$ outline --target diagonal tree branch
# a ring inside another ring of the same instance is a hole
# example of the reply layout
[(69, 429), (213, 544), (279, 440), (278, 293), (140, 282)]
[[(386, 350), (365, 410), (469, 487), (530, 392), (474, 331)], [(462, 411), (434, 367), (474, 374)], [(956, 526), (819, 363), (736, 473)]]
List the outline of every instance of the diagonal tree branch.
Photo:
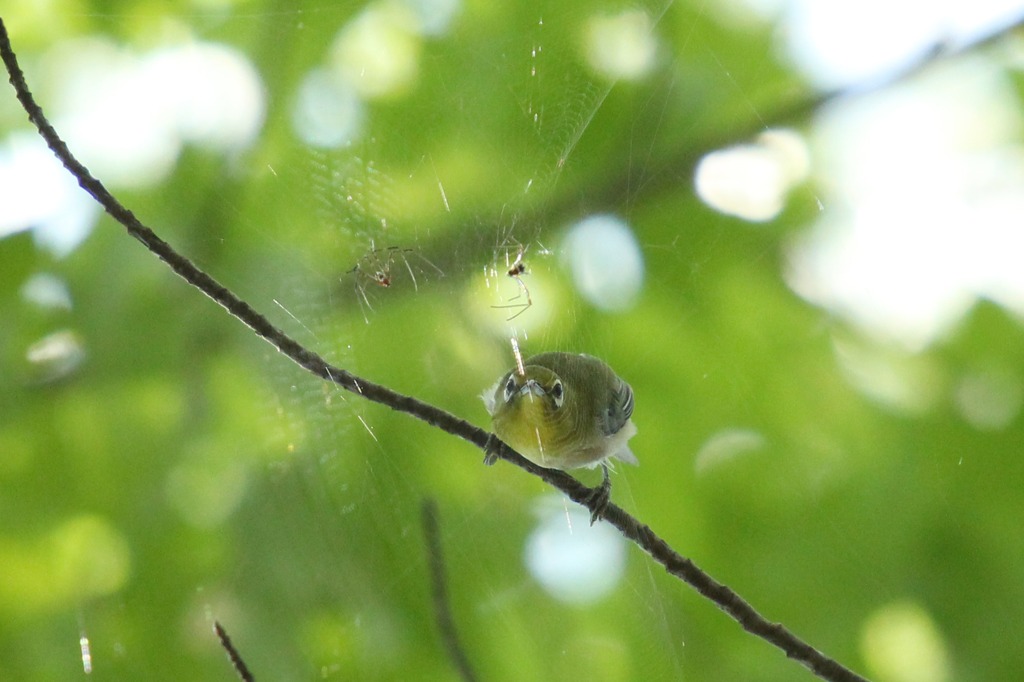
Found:
[[(49, 122), (30, 92), (10, 42), (6, 27), (0, 18), (0, 54), (18, 98), (30, 119), (55, 155), (91, 196), (134, 237), (190, 284), (226, 309), (232, 315), (304, 369), (353, 393), (419, 419), (531, 473), (593, 512), (592, 490), (564, 472), (540, 467), (527, 460), (486, 431), (437, 407), (362, 378), (332, 365), (288, 336), (252, 307), (172, 248), (116, 199), (74, 156)], [(614, 504), (608, 504), (603, 517), (627, 538), (645, 551), (671, 574), (686, 582), (728, 614), (746, 630), (770, 643), (823, 679), (835, 682), (867, 682), (863, 678), (814, 648), (780, 624), (769, 621), (730, 588), (718, 582), (672, 548), (651, 529)]]

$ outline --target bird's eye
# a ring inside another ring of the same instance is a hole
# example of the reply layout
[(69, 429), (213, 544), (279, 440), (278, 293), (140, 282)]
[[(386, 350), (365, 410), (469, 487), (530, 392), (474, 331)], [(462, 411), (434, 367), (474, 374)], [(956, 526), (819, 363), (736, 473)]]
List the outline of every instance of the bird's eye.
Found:
[(504, 401), (508, 402), (516, 391), (516, 382), (514, 376), (510, 376), (505, 385), (504, 390)]
[(564, 391), (562, 383), (560, 380), (556, 380), (551, 389), (550, 394), (554, 401), (556, 408), (558, 408), (562, 406), (564, 398)]

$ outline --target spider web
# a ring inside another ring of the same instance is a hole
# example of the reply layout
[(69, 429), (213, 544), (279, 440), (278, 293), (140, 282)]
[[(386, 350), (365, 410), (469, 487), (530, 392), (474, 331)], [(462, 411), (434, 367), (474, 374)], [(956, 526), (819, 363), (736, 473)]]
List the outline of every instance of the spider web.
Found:
[[(544, 204), (564, 187), (585, 181), (585, 168), (575, 168), (576, 153), (616, 81), (590, 69), (580, 54), (586, 20), (613, 12), (552, 6), (515, 16), (516, 26), (493, 34), (502, 43), (497, 51), (446, 36), (424, 45), (421, 79), (431, 98), (410, 96), (411, 117), (436, 133), (412, 140), (369, 115), (359, 140), (331, 149), (305, 150), (309, 182), (300, 202), (311, 207), (329, 256), (297, 271), (298, 279), (279, 291), (286, 326), (340, 365), (419, 396), (430, 395), (480, 424), (487, 422), (477, 395), (512, 361), (512, 338), (528, 353), (558, 348), (604, 354), (610, 346), (578, 341), (567, 329), (587, 315), (588, 304), (566, 293), (570, 280), (562, 246), (574, 216), (547, 212)], [(470, 634), (476, 622), (490, 624), (499, 640), (523, 637), (523, 602), (513, 595), (539, 590), (530, 548), (552, 533), (584, 540), (576, 554), (603, 550), (612, 564), (579, 578), (575, 597), (556, 586), (541, 600), (550, 619), (575, 601), (599, 603), (620, 583), (656, 634), (644, 647), (663, 653), (636, 668), (646, 679), (678, 675), (683, 640), (656, 578), (645, 568), (638, 573), (613, 568), (629, 554), (616, 537), (590, 531), (568, 502), (539, 490), (501, 466), (490, 469), (479, 465), (481, 455), (404, 423), (395, 416), (273, 363), (266, 371), (283, 377), (282, 430), (303, 432), (305, 440), (280, 464), (280, 477), (268, 489), (275, 508), (305, 508), (305, 522), (320, 532), (257, 523), (283, 535), (254, 544), (246, 567), (256, 566), (267, 547), (286, 546), (285, 555), (305, 555), (307, 591), (321, 596), (323, 627), (336, 638), (359, 622), (365, 646), (410, 655), (416, 644), (403, 615), (426, 577), (418, 529), (419, 504), (424, 497), (438, 498), (457, 621)], [(290, 661), (343, 671), (353, 664), (309, 645)], [(517, 528), (497, 550), (487, 538), (499, 526), (511, 523)], [(573, 636), (568, 645), (583, 648), (572, 658), (589, 666), (591, 640)], [(485, 665), (490, 655), (468, 636), (467, 655)], [(653, 32), (665, 6), (642, 9)], [(625, 471), (617, 488), (623, 504), (632, 496)], [(373, 564), (398, 566), (381, 575), (365, 575)], [(545, 654), (534, 661), (540, 678), (548, 665)]]

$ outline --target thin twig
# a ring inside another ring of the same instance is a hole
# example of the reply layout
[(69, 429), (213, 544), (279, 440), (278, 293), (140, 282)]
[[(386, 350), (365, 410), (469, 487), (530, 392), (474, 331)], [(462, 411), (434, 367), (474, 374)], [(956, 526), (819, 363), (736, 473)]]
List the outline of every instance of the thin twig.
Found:
[[(367, 399), (408, 414), (470, 443), (535, 475), (593, 512), (592, 490), (564, 472), (540, 467), (527, 460), (489, 433), (437, 407), (356, 376), (329, 364), (317, 354), (307, 349), (270, 323), (268, 319), (177, 252), (142, 223), (125, 207), (73, 156), (32, 97), (10, 43), (6, 28), (0, 19), (0, 53), (20, 102), (52, 151), (83, 187), (135, 238), (166, 263), (178, 274), (307, 371)], [(711, 577), (674, 550), (648, 527), (614, 504), (608, 504), (603, 517), (671, 573), (689, 584), (736, 620), (744, 629), (777, 647), (821, 678), (835, 682), (865, 682), (863, 678), (812, 647), (781, 625), (767, 620), (737, 594)]]
[(441, 636), (449, 655), (462, 678), (467, 682), (475, 682), (477, 679), (459, 638), (451, 612), (446, 583), (446, 574), (438, 520), (437, 504), (432, 500), (427, 498), (422, 504), (422, 522), (431, 577), (431, 589), (436, 620)]
[(243, 682), (254, 682), (254, 678), (241, 656), (231, 641), (226, 631), (219, 622), (214, 621), (214, 630), (222, 646), (225, 650), (239, 678)]

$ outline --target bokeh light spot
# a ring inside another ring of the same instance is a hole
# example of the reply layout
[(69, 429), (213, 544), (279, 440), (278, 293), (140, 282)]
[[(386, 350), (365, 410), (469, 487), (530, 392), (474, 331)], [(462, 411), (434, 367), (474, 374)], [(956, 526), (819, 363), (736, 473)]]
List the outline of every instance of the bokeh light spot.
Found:
[(191, 525), (202, 528), (213, 527), (221, 523), (235, 511), (241, 502), (247, 487), (248, 479), (244, 465), (240, 462), (228, 460), (217, 461), (213, 452), (205, 461), (200, 455), (177, 466), (169, 475), (166, 488), (169, 501), (183, 519)]
[(30, 345), (26, 351), (26, 358), (33, 366), (36, 381), (53, 381), (67, 376), (75, 371), (86, 357), (84, 345), (79, 335), (71, 330), (61, 330), (47, 335)]
[(943, 682), (950, 678), (950, 663), (945, 644), (931, 616), (918, 604), (911, 602), (894, 602), (886, 605), (875, 611), (864, 623), (860, 642), (863, 658), (871, 671), (873, 679), (883, 680), (887, 682)]
[(590, 18), (586, 25), (584, 41), (584, 53), (587, 62), (594, 71), (611, 80), (628, 80), (637, 79), (648, 73), (654, 64), (657, 51), (657, 41), (652, 32), (652, 23), (647, 13), (639, 10), (633, 10), (614, 15), (599, 15)]
[(419, 23), (414, 12), (402, 3), (385, 1), (371, 4), (355, 19), (340, 30), (331, 49), (331, 63), (337, 74), (355, 90), (360, 97), (369, 99), (401, 95), (415, 83), (419, 70), (419, 60), (422, 40), (418, 33)]
[(352, 88), (332, 72), (322, 69), (316, 69), (307, 74), (300, 85), (292, 111), (292, 123), (298, 137), (307, 144), (321, 148), (336, 148), (349, 144), (358, 138), (363, 120), (363, 105)]
[(596, 307), (608, 311), (621, 311), (630, 308), (635, 302), (642, 288), (645, 268), (643, 255), (633, 232), (623, 220), (613, 215), (597, 215), (588, 217), (571, 227), (562, 245), (562, 250), (571, 270), (576, 286), (581, 295)]
[(58, 258), (68, 255), (88, 236), (96, 217), (101, 210), (94, 200), (86, 193), (53, 155), (39, 136), (29, 132), (13, 132), (0, 145), (0, 207), (0, 237), (32, 228), (35, 241)]
[(77, 600), (110, 594), (122, 588), (128, 578), (131, 568), (130, 552), (126, 541), (122, 535), (103, 518), (93, 515), (82, 515), (69, 520), (54, 530), (49, 537), (49, 556), (52, 563), (54, 580), (51, 587), (58, 594), (64, 594)]
[(603, 522), (590, 526), (590, 512), (572, 503), (567, 503), (561, 496), (545, 496), (538, 505), (539, 523), (526, 541), (525, 562), (531, 574), (550, 595), (565, 602), (581, 604), (594, 602), (608, 594), (619, 582), (625, 570), (625, 550), (623, 538), (614, 528)]
[(217, 150), (229, 151), (244, 148), (252, 142), (262, 127), (265, 114), (265, 99), (262, 82), (252, 63), (238, 51), (221, 44), (198, 42), (191, 42), (160, 49), (145, 59), (142, 65), (144, 76), (159, 85), (174, 115), (174, 125), (182, 140)]
[(782, 210), (786, 195), (792, 187), (805, 179), (809, 170), (809, 153), (802, 138), (792, 131), (772, 130), (761, 134), (754, 144), (736, 146), (708, 153), (699, 161), (695, 174), (695, 185), (698, 196), (711, 207), (723, 213), (758, 222), (772, 220)]
[(71, 310), (73, 305), (70, 292), (65, 281), (58, 276), (48, 273), (36, 273), (27, 279), (21, 289), (21, 295), (27, 301), (43, 309)]
[(957, 408), (966, 421), (979, 430), (988, 431), (999, 430), (1008, 426), (1019, 415), (1024, 397), (1024, 389), (1019, 379), (1010, 372), (990, 370), (971, 373), (962, 379), (955, 390), (954, 397)]
[(700, 448), (694, 459), (694, 468), (698, 474), (706, 472), (711, 469), (745, 455), (762, 449), (766, 443), (765, 437), (759, 432), (751, 429), (735, 427), (730, 427), (713, 434)]
[(829, 180), (823, 211), (811, 230), (803, 232), (790, 246), (788, 283), (803, 298), (841, 314), (882, 340), (895, 340), (916, 352), (951, 331), (978, 298), (987, 298), (1024, 315), (1024, 273), (1019, 256), (1024, 249), (1020, 218), (1024, 211), (1024, 150), (1006, 147), (1005, 140), (1017, 137), (1024, 126), (1016, 97), (1000, 68), (981, 60), (966, 58), (940, 66), (901, 86), (866, 99), (849, 101), (823, 111), (817, 126), (818, 171)]
[(445, 34), (462, 9), (462, 0), (405, 0), (406, 4), (415, 14), (418, 21), (420, 34), (430, 36), (439, 36)]

